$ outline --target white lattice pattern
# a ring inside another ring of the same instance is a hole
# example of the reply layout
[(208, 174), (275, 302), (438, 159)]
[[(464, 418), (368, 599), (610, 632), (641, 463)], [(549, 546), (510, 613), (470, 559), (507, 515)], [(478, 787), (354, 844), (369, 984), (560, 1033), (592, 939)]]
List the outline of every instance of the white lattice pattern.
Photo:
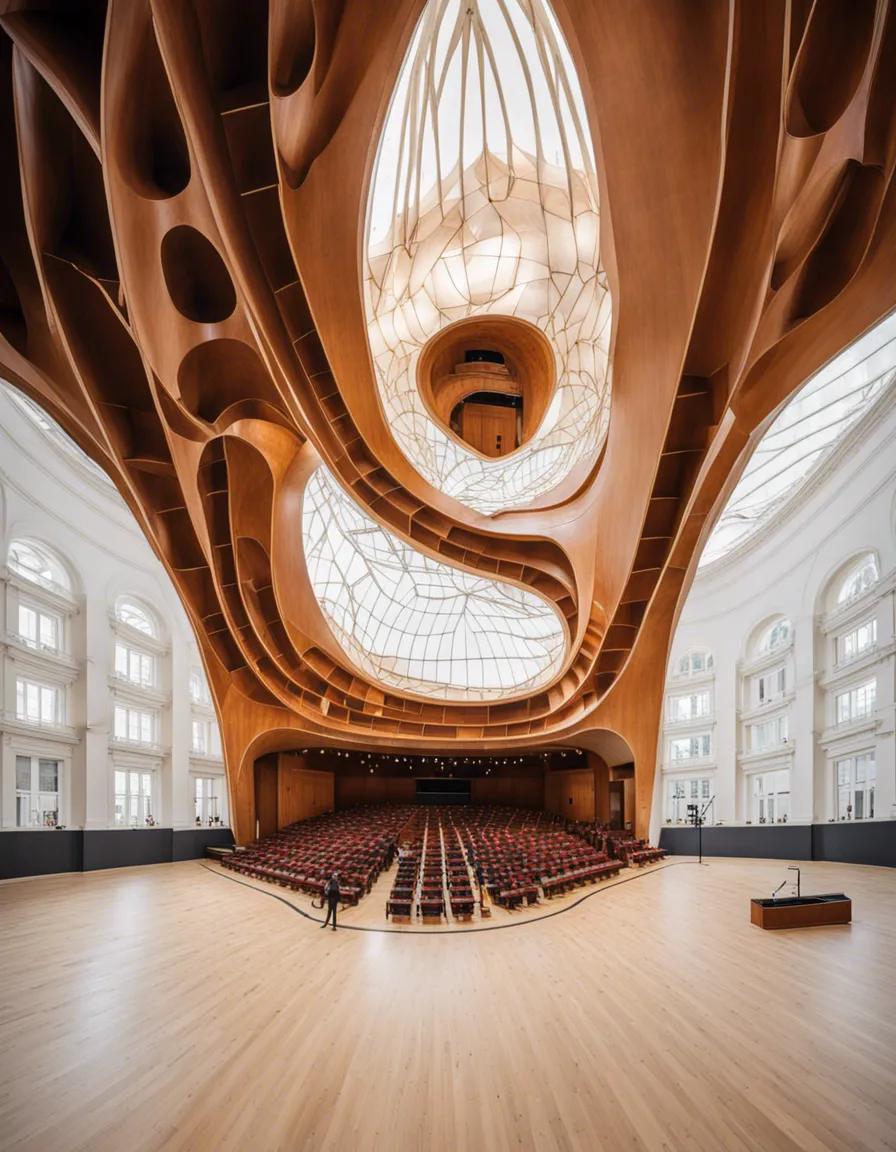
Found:
[[(579, 461), (593, 459), (606, 434), (609, 419), (611, 299), (600, 261), (597, 183), (585, 113), (574, 67), (552, 14), (543, 0), (429, 0), (412, 43), (384, 128), (370, 202), (366, 296), (369, 340), (385, 416), (401, 449), (427, 482), (483, 514), (525, 506), (558, 485)], [(508, 315), (531, 322), (544, 332), (555, 354), (557, 383), (552, 402), (533, 438), (507, 457), (487, 460), (433, 421), (416, 386), (416, 365), (420, 350), (432, 336), (458, 319), (487, 314)]]
[(499, 580), (468, 574), (421, 553), (368, 518), (322, 465), (314, 472), (305, 491), (303, 509), (303, 539), (308, 572), (317, 600), (338, 642), (360, 670), (391, 688), (448, 700), (489, 701), (531, 691), (553, 679), (560, 671), (568, 646), (566, 625), (552, 606), (536, 594)]
[(762, 525), (796, 492), (843, 438), (880, 397), (896, 385), (896, 314), (892, 314), (826, 365), (789, 401), (763, 436), (713, 530), (700, 559), (700, 567), (713, 563), (747, 540)]

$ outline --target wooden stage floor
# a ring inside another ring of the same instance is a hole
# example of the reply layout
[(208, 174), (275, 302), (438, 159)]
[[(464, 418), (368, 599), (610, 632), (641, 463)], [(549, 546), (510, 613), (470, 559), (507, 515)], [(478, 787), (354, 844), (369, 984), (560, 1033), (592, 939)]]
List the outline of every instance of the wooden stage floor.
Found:
[[(591, 1152), (882, 1152), (896, 1148), (896, 871), (816, 863), (803, 865), (803, 891), (845, 891), (854, 898), (853, 925), (767, 934), (749, 922), (749, 897), (767, 895), (785, 876), (786, 862), (715, 860), (703, 868), (679, 858), (622, 882), (581, 891), (596, 894), (545, 920), (503, 914), (498, 931), (434, 933), (323, 930), (291, 908), (196, 862), (0, 883), (0, 1149), (21, 1152), (141, 1152), (228, 1149), (244, 1151), (587, 1150)], [(378, 895), (345, 919), (360, 928), (384, 927)]]

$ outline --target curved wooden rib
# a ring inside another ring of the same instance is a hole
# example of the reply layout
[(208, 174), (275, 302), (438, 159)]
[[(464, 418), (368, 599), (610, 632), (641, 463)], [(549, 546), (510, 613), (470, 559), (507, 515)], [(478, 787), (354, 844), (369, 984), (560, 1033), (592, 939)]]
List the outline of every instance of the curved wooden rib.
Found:
[[(896, 11), (882, 0), (863, 0), (844, 26), (824, 7), (754, 0), (697, 9), (687, 0), (633, 6), (625, 0), (555, 0), (554, 8), (577, 65), (594, 133), (602, 195), (603, 255), (614, 299), (612, 415), (604, 454), (551, 501), (489, 519), (467, 510), (423, 482), (397, 448), (377, 402), (365, 332), (359, 251), (372, 163), (391, 90), (424, 0), (399, 0), (385, 11), (364, 1), (275, 0), (243, 7), (216, 0), (84, 0), (83, 5), (17, 2), (0, 6), (0, 146), (7, 169), (22, 176), (0, 186), (0, 366), (112, 475), (175, 581), (199, 637), (222, 724), (239, 838), (253, 831), (252, 757), (293, 741), (387, 748), (493, 750), (567, 742), (599, 751), (612, 732), (635, 754), (639, 834), (648, 825), (668, 642), (702, 540), (766, 419), (815, 369), (896, 305)], [(525, 699), (477, 705), (422, 700), (386, 690), (352, 668), (317, 608), (302, 560), (301, 509), (303, 486), (321, 460), (374, 519), (416, 547), (459, 567), (529, 586), (554, 603), (568, 624), (573, 650), (559, 680)], [(64, 35), (74, 18), (82, 36)]]

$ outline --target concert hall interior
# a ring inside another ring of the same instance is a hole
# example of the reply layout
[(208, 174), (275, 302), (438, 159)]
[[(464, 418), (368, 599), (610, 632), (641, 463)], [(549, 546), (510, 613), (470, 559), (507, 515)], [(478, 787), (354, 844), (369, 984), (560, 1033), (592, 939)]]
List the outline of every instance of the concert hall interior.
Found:
[(433, 1152), (886, 1152), (896, 1141), (896, 0), (0, 0), (0, 1152), (203, 1152), (207, 1149)]

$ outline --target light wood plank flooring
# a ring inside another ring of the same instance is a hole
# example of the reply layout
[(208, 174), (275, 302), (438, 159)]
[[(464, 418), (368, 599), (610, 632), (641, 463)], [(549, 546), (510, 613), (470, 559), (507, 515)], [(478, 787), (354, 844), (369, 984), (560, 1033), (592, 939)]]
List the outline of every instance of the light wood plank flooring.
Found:
[(767, 894), (785, 875), (781, 862), (713, 860), (709, 867), (678, 863), (609, 888), (560, 915), (495, 932), (428, 935), (323, 931), (279, 902), (217, 876), (197, 862), (0, 884), (0, 1148), (25, 1152), (135, 1152), (218, 1149), (267, 1150), (587, 1150), (591, 1152), (826, 1152), (896, 1150), (896, 871), (816, 864), (803, 868), (803, 891), (844, 890), (853, 897), (855, 921), (850, 927), (767, 933), (749, 925), (749, 896)]

